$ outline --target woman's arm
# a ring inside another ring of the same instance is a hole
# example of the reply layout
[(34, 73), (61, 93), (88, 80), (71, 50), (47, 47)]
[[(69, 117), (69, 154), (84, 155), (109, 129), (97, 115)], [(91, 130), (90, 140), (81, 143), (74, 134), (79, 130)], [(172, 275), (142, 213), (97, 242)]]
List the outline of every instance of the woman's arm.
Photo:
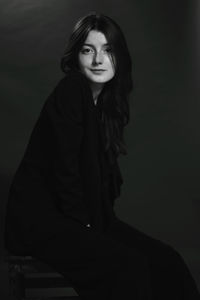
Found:
[(54, 172), (55, 190), (58, 197), (59, 205), (61, 210), (65, 216), (73, 218), (85, 225), (90, 223), (87, 207), (83, 200), (83, 194), (82, 179), (80, 173), (79, 164), (81, 145), (83, 140), (84, 130), (83, 101), (83, 93), (84, 91), (80, 76), (68, 76), (61, 80), (55, 89), (54, 96), (52, 99), (51, 103), (47, 108), (48, 115), (53, 133), (52, 147), (54, 148), (54, 155), (53, 160)]

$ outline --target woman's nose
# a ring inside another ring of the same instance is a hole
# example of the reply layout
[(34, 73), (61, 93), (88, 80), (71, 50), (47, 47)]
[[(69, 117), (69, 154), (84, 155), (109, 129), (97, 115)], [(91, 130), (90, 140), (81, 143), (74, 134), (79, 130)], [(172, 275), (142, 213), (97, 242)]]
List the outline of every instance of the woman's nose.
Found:
[(103, 54), (101, 52), (97, 52), (94, 56), (93, 59), (93, 63), (96, 64), (102, 64), (103, 62)]

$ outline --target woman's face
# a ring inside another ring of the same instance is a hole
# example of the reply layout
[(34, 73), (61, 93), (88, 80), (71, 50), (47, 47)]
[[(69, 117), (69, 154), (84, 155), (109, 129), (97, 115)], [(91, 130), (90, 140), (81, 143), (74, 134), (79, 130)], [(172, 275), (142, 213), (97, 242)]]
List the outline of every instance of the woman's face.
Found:
[(95, 30), (91, 30), (88, 35), (79, 53), (78, 57), (79, 67), (83, 74), (93, 83), (106, 83), (114, 77), (115, 73), (115, 68), (112, 61), (111, 55), (112, 55), (111, 51), (110, 46), (107, 42), (105, 35), (101, 32)]

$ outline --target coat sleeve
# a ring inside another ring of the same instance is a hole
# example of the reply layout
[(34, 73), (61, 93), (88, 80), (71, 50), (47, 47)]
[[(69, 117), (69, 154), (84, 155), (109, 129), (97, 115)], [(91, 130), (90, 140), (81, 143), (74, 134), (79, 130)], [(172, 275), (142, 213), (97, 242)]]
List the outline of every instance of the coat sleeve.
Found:
[(83, 84), (80, 79), (75, 77), (69, 78), (64, 77), (58, 84), (54, 91), (51, 103), (47, 109), (49, 118), (53, 133), (53, 137), (52, 146), (54, 150), (53, 163), (55, 190), (58, 200), (59, 207), (62, 213), (66, 216), (74, 219), (85, 225), (90, 223), (89, 213), (84, 200), (82, 181), (80, 170), (80, 162), (81, 146), (83, 141), (84, 129), (83, 104), (83, 92), (84, 94)]

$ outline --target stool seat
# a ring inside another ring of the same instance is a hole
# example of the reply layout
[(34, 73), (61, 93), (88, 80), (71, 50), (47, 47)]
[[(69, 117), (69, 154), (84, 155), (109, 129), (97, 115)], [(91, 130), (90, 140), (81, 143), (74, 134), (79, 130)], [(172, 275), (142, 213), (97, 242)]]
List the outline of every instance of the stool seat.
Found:
[(8, 264), (9, 276), (10, 293), (11, 299), (21, 300), (28, 299), (49, 299), (53, 300), (53, 299), (80, 300), (80, 298), (74, 289), (70, 281), (64, 277), (60, 274), (56, 272), (48, 265), (31, 256), (21, 256), (9, 254), (5, 256), (5, 260)]

